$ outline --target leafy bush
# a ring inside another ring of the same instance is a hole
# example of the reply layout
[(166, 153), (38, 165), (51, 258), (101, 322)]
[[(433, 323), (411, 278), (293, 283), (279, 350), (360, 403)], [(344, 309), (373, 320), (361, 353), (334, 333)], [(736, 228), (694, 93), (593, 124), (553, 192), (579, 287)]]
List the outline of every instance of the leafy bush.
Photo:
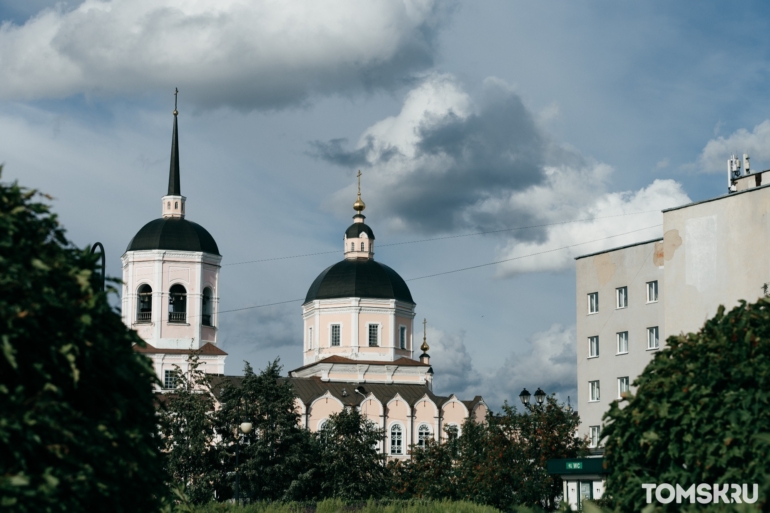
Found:
[(155, 374), (148, 359), (132, 350), (132, 344), (145, 344), (134, 332), (128, 329), (108, 303), (107, 294), (91, 286), (95, 259), (88, 251), (71, 246), (50, 207), (35, 200), (40, 195), (15, 184), (0, 184), (0, 323), (0, 510), (24, 512), (89, 511), (156, 511), (164, 494), (166, 480), (160, 454), (153, 394)]
[[(770, 433), (770, 299), (764, 298), (751, 305), (744, 303), (725, 314), (724, 306), (698, 333), (669, 337), (666, 348), (660, 351), (633, 384), (639, 387), (634, 395), (623, 400), (624, 407), (615, 401), (605, 416), (607, 424), (601, 436), (607, 436), (605, 458), (611, 472), (606, 482), (611, 505), (619, 511), (641, 511), (646, 505), (646, 495), (641, 483), (668, 483), (686, 488), (692, 484), (757, 483), (760, 487), (760, 501), (753, 506), (759, 509), (767, 507), (770, 490), (770, 449), (762, 433)], [(659, 506), (661, 511), (703, 511), (703, 505), (673, 504)]]

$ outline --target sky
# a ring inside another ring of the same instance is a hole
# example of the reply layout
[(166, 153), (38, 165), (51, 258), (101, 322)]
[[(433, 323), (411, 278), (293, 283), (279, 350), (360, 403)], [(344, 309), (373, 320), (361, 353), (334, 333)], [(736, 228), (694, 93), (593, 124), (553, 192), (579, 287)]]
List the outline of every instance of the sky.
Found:
[(400, 272), (417, 303), (417, 321), (427, 317), (436, 392), (468, 399), (479, 393), (494, 409), (507, 400), (515, 404), (521, 388), (542, 389), (576, 405), (575, 256), (662, 236), (662, 209), (726, 193), (726, 161), (731, 154), (750, 153), (754, 170), (770, 168), (770, 7), (763, 2), (667, 2), (447, 0), (295, 0), (94, 0), (61, 2), (0, 0), (0, 159), (3, 179), (47, 192), (73, 244), (84, 247), (100, 240), (106, 248), (109, 275), (120, 276), (120, 258), (132, 236), (146, 223), (158, 217), (168, 178), (174, 88), (179, 88), (181, 185), (190, 219), (209, 229), (222, 253), (218, 341), (228, 354), (226, 373), (241, 374), (244, 360), (259, 368), (278, 357), (287, 371), (302, 365), (301, 301), (316, 275), (342, 257), (342, 236), (354, 213), (355, 174), (360, 168), (367, 220), (378, 238), (375, 258)]

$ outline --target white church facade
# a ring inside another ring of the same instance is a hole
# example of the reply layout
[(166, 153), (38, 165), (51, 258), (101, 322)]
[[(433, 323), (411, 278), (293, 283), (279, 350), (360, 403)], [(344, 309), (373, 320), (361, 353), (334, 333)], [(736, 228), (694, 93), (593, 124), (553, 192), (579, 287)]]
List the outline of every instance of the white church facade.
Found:
[[(304, 365), (288, 373), (296, 394), (296, 406), (303, 426), (314, 431), (321, 429), (329, 416), (346, 408), (357, 408), (387, 434), (380, 450), (392, 458), (408, 457), (408, 447), (460, 433), (464, 421), (469, 418), (481, 423), (489, 410), (480, 395), (468, 400), (433, 394), (433, 371), (423, 328), (423, 342), (416, 353), (414, 345), (415, 302), (405, 281), (394, 269), (374, 260), (375, 234), (365, 221), (359, 174), (359, 188), (353, 221), (343, 235), (342, 260), (322, 271), (310, 286), (302, 306), (303, 339), (296, 344), (302, 352)], [(136, 330), (147, 344), (135, 349), (151, 358), (163, 388), (174, 389), (174, 367), (185, 369), (190, 352), (198, 350), (205, 372), (237, 383), (241, 378), (224, 376), (226, 352), (218, 345), (219, 272), (222, 256), (214, 239), (204, 227), (186, 219), (186, 198), (181, 195), (177, 113), (175, 109), (168, 193), (162, 197), (161, 217), (144, 225), (132, 239), (122, 257), (123, 271), (122, 317), (126, 325)]]

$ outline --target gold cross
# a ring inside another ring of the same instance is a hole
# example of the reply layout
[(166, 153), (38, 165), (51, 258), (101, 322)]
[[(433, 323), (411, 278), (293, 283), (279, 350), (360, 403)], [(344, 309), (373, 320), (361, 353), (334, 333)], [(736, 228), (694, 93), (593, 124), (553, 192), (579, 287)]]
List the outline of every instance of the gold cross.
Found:
[(358, 194), (360, 197), (361, 192), (360, 181), (362, 174), (360, 170), (359, 169), (357, 174), (358, 182)]
[(424, 317), (423, 326), (424, 324), (424, 340), (426, 337), (426, 327), (427, 321)]

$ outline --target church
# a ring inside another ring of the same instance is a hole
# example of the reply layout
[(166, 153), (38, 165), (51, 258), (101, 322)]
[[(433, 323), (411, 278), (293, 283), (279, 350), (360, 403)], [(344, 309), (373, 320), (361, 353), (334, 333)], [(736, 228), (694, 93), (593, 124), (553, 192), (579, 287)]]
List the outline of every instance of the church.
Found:
[[(375, 236), (363, 213), (366, 207), (361, 195), (359, 171), (358, 197), (353, 205), (353, 222), (343, 233), (342, 260), (322, 271), (310, 286), (302, 305), (303, 339), (296, 344), (303, 354), (303, 366), (289, 372), (288, 379), (295, 389), (297, 410), (304, 428), (319, 431), (330, 415), (354, 406), (385, 431), (386, 439), (381, 450), (391, 458), (408, 458), (408, 447), (459, 434), (465, 419), (483, 420), (489, 410), (480, 395), (470, 400), (460, 400), (454, 395), (440, 396), (433, 393), (433, 374), (423, 321), (422, 344), (415, 350), (414, 320), (416, 304), (405, 281), (395, 270), (375, 260)], [(224, 376), (226, 353), (217, 343), (219, 294), (218, 288), (222, 257), (213, 236), (202, 226), (186, 219), (186, 197), (181, 194), (178, 130), (178, 110), (174, 110), (168, 192), (161, 199), (161, 217), (144, 225), (129, 243), (121, 259), (123, 274), (122, 307), (123, 321), (146, 341), (146, 346), (134, 348), (150, 358), (164, 390), (174, 389), (174, 366), (185, 369), (190, 351), (200, 351), (200, 361), (208, 374)]]

